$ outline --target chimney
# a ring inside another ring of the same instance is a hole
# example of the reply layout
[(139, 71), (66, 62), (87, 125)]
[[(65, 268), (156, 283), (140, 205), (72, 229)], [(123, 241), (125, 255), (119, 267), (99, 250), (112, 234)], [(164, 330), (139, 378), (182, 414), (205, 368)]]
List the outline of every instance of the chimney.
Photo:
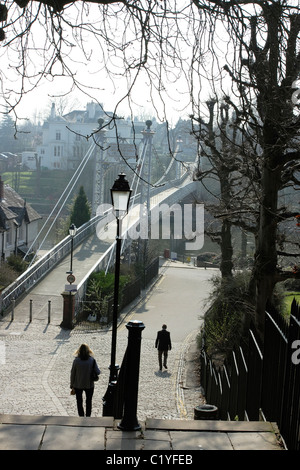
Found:
[(0, 203), (4, 198), (4, 184), (0, 175)]
[(56, 115), (55, 103), (52, 103), (51, 111), (50, 116), (51, 119), (55, 119)]

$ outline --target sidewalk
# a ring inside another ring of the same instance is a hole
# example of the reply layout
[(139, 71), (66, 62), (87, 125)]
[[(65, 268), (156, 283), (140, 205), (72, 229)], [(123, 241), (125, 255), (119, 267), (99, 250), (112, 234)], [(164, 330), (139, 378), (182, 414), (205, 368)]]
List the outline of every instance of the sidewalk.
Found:
[[(278, 443), (276, 425), (263, 422), (250, 422), (197, 421), (193, 419), (193, 408), (201, 403), (201, 391), (199, 386), (191, 383), (189, 369), (192, 359), (195, 335), (191, 334), (184, 342), (173, 342), (167, 371), (157, 371), (157, 355), (153, 353), (153, 340), (142, 335), (141, 371), (139, 384), (138, 419), (142, 430), (134, 432), (124, 432), (118, 429), (118, 421), (102, 416), (102, 399), (107, 387), (109, 372), (107, 366), (110, 360), (111, 331), (103, 330), (86, 331), (79, 328), (70, 331), (60, 329), (61, 311), (54, 312), (50, 324), (46, 322), (47, 315), (34, 315), (32, 323), (28, 322), (28, 307), (20, 304), (16, 310), (14, 322), (10, 321), (9, 315), (0, 321), (0, 450), (86, 450), (176, 452), (183, 454), (198, 450), (283, 450), (282, 446)], [(96, 384), (91, 418), (78, 418), (75, 398), (69, 394), (69, 375), (74, 352), (82, 342), (87, 342), (94, 352), (102, 373)], [(125, 326), (128, 319), (138, 307), (131, 305), (123, 314), (118, 330), (117, 358), (122, 358), (127, 345), (127, 330)], [(151, 309), (151, 293), (145, 291), (144, 298), (149, 297), (148, 309)], [(171, 264), (170, 268), (188, 268), (177, 264)]]
[(108, 417), (91, 418), (0, 415), (0, 450), (89, 450), (122, 451), (178, 451), (182, 454), (182, 458), (193, 451), (202, 450), (280, 450), (276, 437), (276, 427), (270, 423), (262, 422), (189, 421), (173, 420), (150, 419), (141, 423), (141, 430), (129, 432), (119, 430), (117, 426), (118, 422)]

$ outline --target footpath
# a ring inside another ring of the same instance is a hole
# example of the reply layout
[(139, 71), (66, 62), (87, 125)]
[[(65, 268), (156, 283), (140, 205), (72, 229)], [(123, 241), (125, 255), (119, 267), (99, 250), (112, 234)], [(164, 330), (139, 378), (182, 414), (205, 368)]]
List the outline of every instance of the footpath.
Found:
[[(283, 450), (275, 423), (265, 422), (210, 421), (195, 420), (193, 414), (194, 407), (205, 402), (199, 384), (190, 379), (193, 375), (195, 350), (195, 331), (183, 342), (175, 341), (169, 359), (168, 370), (160, 372), (157, 366), (157, 355), (153, 353), (153, 340), (145, 336), (142, 340), (141, 367), (138, 403), (138, 418), (141, 428), (137, 431), (122, 431), (118, 428), (119, 420), (102, 416), (102, 398), (107, 388), (109, 371), (107, 366), (110, 361), (111, 331), (106, 329), (100, 330), (77, 327), (72, 330), (64, 330), (59, 326), (62, 318), (61, 310), (52, 313), (51, 322), (47, 323), (47, 301), (30, 321), (28, 317), (28, 305), (23, 302), (16, 306), (13, 322), (8, 314), (0, 322), (0, 450), (102, 450), (101, 459), (107, 464), (129, 463), (134, 466), (151, 464), (192, 463), (189, 459), (198, 459), (198, 450)], [(88, 343), (94, 353), (101, 370), (100, 380), (95, 384), (92, 417), (83, 419), (77, 416), (75, 397), (69, 395), (69, 377), (75, 351), (82, 342)], [(151, 310), (162, 293), (158, 281), (121, 315), (121, 320), (118, 328), (117, 357), (122, 358), (127, 345), (126, 321), (138, 314), (142, 303), (144, 310)], [(162, 267), (161, 276), (169, 277), (175, 268), (184, 276), (187, 269), (202, 269), (177, 263)], [(122, 460), (123, 454), (132, 460)], [(146, 451), (140, 454), (133, 451)]]

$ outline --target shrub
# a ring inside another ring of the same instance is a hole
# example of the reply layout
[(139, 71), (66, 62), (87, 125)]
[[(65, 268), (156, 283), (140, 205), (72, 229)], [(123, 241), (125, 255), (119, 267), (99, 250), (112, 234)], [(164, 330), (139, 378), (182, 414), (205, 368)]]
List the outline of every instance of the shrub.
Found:
[(15, 255), (10, 255), (7, 259), (7, 263), (15, 272), (20, 273), (24, 272), (27, 269), (28, 263), (23, 260), (24, 259), (19, 256)]
[[(112, 296), (114, 292), (114, 273), (101, 271), (97, 273), (93, 273), (90, 277), (87, 291), (89, 291), (90, 286), (93, 286), (93, 290), (98, 290), (99, 293), (101, 293), (101, 297), (103, 298), (107, 296)], [(130, 280), (129, 276), (120, 275), (119, 282), (119, 292), (121, 292), (124, 287)]]
[(246, 272), (241, 272), (230, 278), (215, 277), (212, 282), (214, 286), (210, 298), (211, 306), (205, 315), (204, 324), (201, 341), (204, 340), (206, 350), (209, 355), (220, 353), (226, 354), (232, 350), (234, 346), (240, 343), (245, 327), (253, 313), (253, 306), (248, 299), (248, 288), (250, 277), (250, 273)]
[[(96, 314), (98, 321), (101, 316), (107, 316), (108, 312), (108, 307), (109, 299), (113, 298), (114, 292), (114, 274), (109, 272), (105, 274), (106, 272), (102, 271), (97, 273), (93, 273), (90, 277), (88, 283), (86, 295), (85, 312), (86, 316), (91, 313)], [(119, 303), (121, 303), (121, 298), (125, 287), (130, 281), (130, 276), (120, 275), (119, 284)]]
[(7, 263), (3, 263), (0, 267), (0, 288), (2, 289), (6, 287), (13, 282), (18, 276), (18, 275), (11, 266), (10, 267)]
[(205, 327), (204, 331), (205, 339), (205, 346), (208, 354), (212, 356), (216, 353), (227, 353), (232, 350), (234, 346), (239, 340), (242, 328), (242, 314), (230, 308), (230, 305), (224, 303), (222, 307), (218, 306), (218, 313), (214, 312), (214, 307), (212, 307), (213, 311), (213, 318), (207, 318), (205, 322)]

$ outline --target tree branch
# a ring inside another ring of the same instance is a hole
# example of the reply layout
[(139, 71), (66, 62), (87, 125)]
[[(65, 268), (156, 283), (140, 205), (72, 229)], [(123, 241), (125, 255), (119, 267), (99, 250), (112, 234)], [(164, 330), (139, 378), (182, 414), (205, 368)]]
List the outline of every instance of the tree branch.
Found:
[[(79, 2), (79, 0), (42, 0), (44, 1), (36, 0), (14, 0), (14, 1), (19, 7), (24, 8), (31, 2), (29, 1), (35, 1), (51, 7), (54, 9), (52, 10), (59, 12), (63, 10), (66, 5), (73, 3)], [(129, 2), (127, 2), (123, 0), (89, 0), (89, 3), (94, 3), (106, 5), (110, 4), (119, 3), (127, 4)]]

